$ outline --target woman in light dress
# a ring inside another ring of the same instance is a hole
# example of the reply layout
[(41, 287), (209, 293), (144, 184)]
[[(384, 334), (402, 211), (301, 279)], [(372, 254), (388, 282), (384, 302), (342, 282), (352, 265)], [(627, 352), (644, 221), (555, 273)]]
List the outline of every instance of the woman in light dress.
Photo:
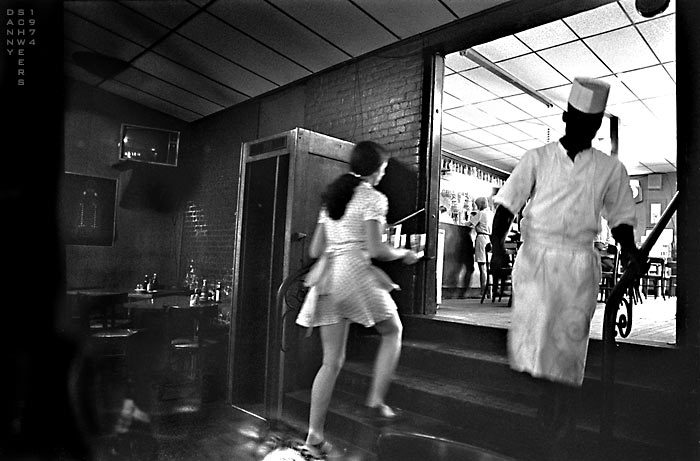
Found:
[(402, 332), (402, 325), (390, 291), (396, 287), (381, 270), (372, 265), (372, 259), (384, 261), (400, 260), (406, 264), (414, 264), (418, 259), (417, 254), (409, 249), (393, 247), (382, 241), (388, 207), (387, 197), (374, 188), (384, 176), (387, 163), (386, 153), (383, 147), (374, 142), (362, 141), (355, 146), (351, 155), (350, 172), (339, 177), (328, 186), (322, 197), (323, 204), (309, 250), (311, 258), (318, 258), (323, 268), (306, 281), (312, 288), (296, 320), (299, 325), (307, 327), (319, 327), (323, 351), (323, 362), (314, 380), (311, 393), (309, 428), (304, 449), (311, 457), (324, 458), (330, 453), (331, 448), (324, 438), (325, 419), (337, 377), (344, 363), (349, 323), (359, 323), (366, 327), (374, 327), (382, 337), (377, 354), (371, 386), (366, 400), (367, 412), (376, 418), (393, 419), (397, 414), (385, 402), (385, 397), (400, 355)]

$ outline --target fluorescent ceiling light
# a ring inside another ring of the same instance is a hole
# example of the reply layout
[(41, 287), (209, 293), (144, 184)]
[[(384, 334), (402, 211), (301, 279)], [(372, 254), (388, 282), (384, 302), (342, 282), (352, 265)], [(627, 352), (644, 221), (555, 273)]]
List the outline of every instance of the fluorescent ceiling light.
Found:
[(553, 107), (554, 103), (544, 96), (540, 94), (534, 89), (528, 86), (527, 84), (489, 60), (472, 48), (460, 51), (460, 55), (464, 56), (478, 64), (485, 69), (507, 82), (516, 87), (548, 107)]

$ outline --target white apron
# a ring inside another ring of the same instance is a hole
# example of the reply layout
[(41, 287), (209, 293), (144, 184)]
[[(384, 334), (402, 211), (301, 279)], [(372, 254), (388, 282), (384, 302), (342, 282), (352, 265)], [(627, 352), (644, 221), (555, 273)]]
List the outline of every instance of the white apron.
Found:
[(598, 229), (601, 213), (614, 215), (615, 224), (634, 223), (634, 205), (626, 172), (617, 160), (593, 150), (581, 152), (572, 163), (559, 143), (552, 143), (542, 148), (528, 152), (494, 200), (516, 213), (528, 198), (521, 224), (523, 244), (519, 250), (513, 270), (513, 298), (508, 347), (511, 368), (554, 381), (577, 386), (582, 384), (588, 346), (590, 322), (595, 311), (601, 273), (600, 257), (593, 247), (593, 241)]

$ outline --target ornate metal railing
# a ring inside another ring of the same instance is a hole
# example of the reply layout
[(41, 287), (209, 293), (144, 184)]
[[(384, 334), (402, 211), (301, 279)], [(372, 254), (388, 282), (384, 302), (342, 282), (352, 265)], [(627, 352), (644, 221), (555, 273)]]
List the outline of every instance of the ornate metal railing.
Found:
[[(628, 336), (632, 327), (632, 307), (634, 303), (636, 281), (643, 275), (634, 271), (626, 270), (612, 291), (606, 302), (604, 313), (603, 329), (602, 378), (603, 392), (600, 427), (600, 439), (603, 449), (612, 441), (615, 421), (614, 396), (616, 343), (615, 337), (619, 334), (623, 338)], [(644, 258), (648, 258), (649, 253), (677, 209), (678, 192), (676, 192), (662, 215), (650, 234), (643, 243), (640, 249)], [(622, 306), (624, 312), (618, 315)]]
[(284, 279), (278, 290), (276, 300), (277, 311), (281, 316), (281, 323), (279, 344), (281, 352), (288, 352), (288, 348), (286, 344), (286, 328), (288, 315), (297, 315), (303, 303), (309, 288), (305, 286), (304, 281), (315, 260), (312, 260), (296, 271)]

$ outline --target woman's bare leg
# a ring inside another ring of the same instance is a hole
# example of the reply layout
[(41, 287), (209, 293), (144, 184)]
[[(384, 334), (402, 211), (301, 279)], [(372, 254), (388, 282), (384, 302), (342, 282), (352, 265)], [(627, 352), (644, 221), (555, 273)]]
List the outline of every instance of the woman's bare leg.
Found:
[(381, 342), (377, 354), (374, 366), (373, 380), (370, 388), (366, 403), (367, 406), (374, 407), (385, 405), (384, 400), (395, 371), (400, 356), (403, 328), (397, 312), (392, 317), (376, 324), (375, 327), (381, 336)]
[(487, 283), (487, 279), (488, 275), (487, 272), (486, 263), (484, 262), (480, 262), (476, 263), (478, 264), (480, 275), (480, 287), (481, 289), (480, 294), (483, 295), (486, 289)]
[(337, 377), (344, 363), (349, 324), (346, 320), (336, 324), (319, 327), (323, 350), (323, 362), (314, 380), (311, 393), (309, 428), (306, 440), (306, 444), (318, 444), (324, 440), (324, 433), (325, 419)]

